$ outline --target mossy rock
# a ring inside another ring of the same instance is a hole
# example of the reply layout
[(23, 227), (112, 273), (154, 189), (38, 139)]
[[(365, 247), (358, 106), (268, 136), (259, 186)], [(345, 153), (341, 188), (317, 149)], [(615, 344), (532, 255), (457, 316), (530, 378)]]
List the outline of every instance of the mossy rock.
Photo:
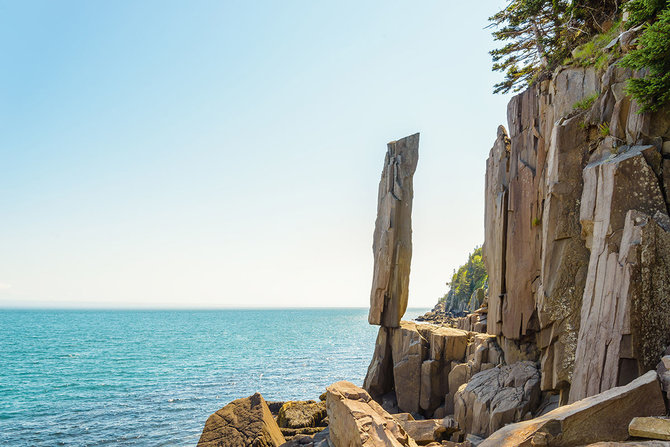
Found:
[(301, 428), (316, 427), (320, 426), (322, 421), (327, 415), (326, 406), (325, 402), (305, 401), (291, 401), (285, 403), (279, 411), (277, 418), (277, 424), (282, 428), (297, 429)]

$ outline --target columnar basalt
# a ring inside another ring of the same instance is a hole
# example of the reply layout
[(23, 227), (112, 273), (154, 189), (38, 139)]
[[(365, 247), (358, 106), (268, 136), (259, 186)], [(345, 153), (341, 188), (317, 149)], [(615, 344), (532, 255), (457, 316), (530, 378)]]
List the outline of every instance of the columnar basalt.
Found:
[[(520, 360), (539, 360), (542, 391), (561, 392), (561, 403), (573, 401), (625, 384), (654, 367), (665, 346), (670, 342), (670, 323), (667, 290), (670, 274), (664, 249), (668, 235), (668, 200), (670, 167), (670, 119), (667, 112), (639, 115), (635, 104), (623, 92), (624, 81), (635, 74), (613, 65), (601, 75), (594, 68), (564, 68), (512, 99), (508, 107), (509, 135), (502, 126), (487, 161), (484, 258), (489, 275), (488, 333), (496, 335), (508, 364)], [(650, 327), (641, 324), (642, 313), (659, 309), (659, 318), (651, 318)], [(588, 98), (585, 109), (577, 107)]]
[(412, 253), (412, 242), (411, 217), (413, 194), (413, 177), (418, 160), (419, 133), (389, 143), (379, 186), (377, 215), (373, 241), (374, 268), (370, 302), (369, 323), (386, 327), (398, 327), (407, 307), (408, 297), (410, 265)]
[(471, 336), (468, 332), (453, 328), (439, 328), (431, 325), (402, 321), (399, 328), (380, 328), (374, 354), (363, 386), (377, 401), (382, 401), (384, 395), (391, 393), (397, 401), (398, 410), (402, 412), (432, 414), (435, 409), (444, 404), (445, 398), (449, 391), (448, 375), (453, 363), (460, 363), (465, 360), (467, 347)]

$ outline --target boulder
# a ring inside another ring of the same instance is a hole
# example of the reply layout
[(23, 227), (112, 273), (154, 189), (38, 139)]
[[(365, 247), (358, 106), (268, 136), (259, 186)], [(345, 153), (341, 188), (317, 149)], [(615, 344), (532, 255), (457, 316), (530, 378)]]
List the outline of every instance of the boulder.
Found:
[(327, 428), (313, 435), (305, 435), (303, 434), (294, 436), (293, 438), (285, 443), (280, 447), (333, 447), (329, 442), (329, 429)]
[(540, 401), (540, 375), (534, 363), (529, 361), (525, 361), (501, 367), (492, 368), (473, 375), (468, 383), (460, 387), (455, 396), (454, 401), (455, 417), (460, 428), (467, 433), (485, 437), (506, 424), (519, 421), (536, 408)]
[(441, 419), (407, 420), (398, 420), (409, 436), (420, 445), (423, 445), (438, 441), (449, 440), (450, 436), (459, 429), (453, 418), (448, 417)]
[(241, 446), (262, 447), (278, 447), (286, 442), (268, 407), (260, 393), (256, 393), (250, 397), (236, 400), (223, 407), (208, 418), (198, 443), (198, 447), (237, 447)]
[(636, 441), (614, 442), (599, 442), (587, 445), (587, 447), (670, 447), (670, 442), (662, 441)]
[(315, 427), (293, 428), (279, 428), (287, 441), (297, 439), (305, 439), (310, 438), (315, 435), (319, 433), (325, 429), (325, 427)]
[(371, 397), (365, 390), (345, 381), (341, 381), (327, 387), (327, 395), (326, 402), (329, 421), (330, 439), (333, 444), (338, 447), (380, 447), (384, 446), (399, 447), (414, 447), (418, 445), (408, 435), (399, 423), (376, 402)]
[(453, 362), (448, 377), (448, 393), (445, 398), (445, 406), (446, 414), (454, 414), (454, 402), (455, 394), (463, 384), (467, 383), (474, 374), (494, 367), (502, 363), (502, 351), (495, 341), (496, 337), (492, 335), (482, 334), (476, 333), (470, 340), (466, 352), (466, 363), (460, 363)]
[(280, 428), (285, 428), (296, 429), (321, 426), (323, 420), (326, 416), (326, 407), (325, 402), (303, 401), (291, 401), (285, 403), (279, 410), (277, 418), (277, 423)]
[(558, 408), (536, 418), (505, 426), (491, 435), (479, 447), (509, 447), (539, 445), (561, 447), (584, 445), (601, 441), (622, 441), (628, 438), (628, 425), (634, 417), (665, 415), (665, 406), (655, 371), (650, 371), (625, 386), (612, 388), (602, 393)]
[(670, 422), (667, 418), (649, 417), (634, 417), (631, 421), (628, 427), (629, 436), (663, 440), (670, 440)]
[(393, 417), (402, 424), (408, 421), (413, 421), (415, 420), (413, 416), (409, 413), (395, 413), (397, 414), (392, 414)]
[(473, 447), (473, 444), (469, 441), (465, 440), (467, 441), (462, 442), (448, 441), (442, 441), (441, 446), (442, 447)]
[(280, 401), (266, 401), (266, 403), (269, 408), (272, 415), (276, 418), (281, 408), (285, 403), (286, 402)]
[(465, 442), (469, 443), (471, 446), (475, 447), (479, 445), (483, 442), (483, 438), (477, 436), (472, 434), (467, 434)]
[(413, 177), (418, 160), (419, 133), (389, 143), (379, 186), (377, 215), (373, 240), (374, 267), (368, 323), (388, 327), (398, 327), (407, 307), (410, 266), (412, 251), (411, 217), (413, 194)]
[[(667, 401), (670, 401), (670, 355), (665, 355), (657, 365), (656, 369), (659, 379), (661, 383), (662, 389), (665, 394)], [(668, 351), (666, 349), (666, 354)]]

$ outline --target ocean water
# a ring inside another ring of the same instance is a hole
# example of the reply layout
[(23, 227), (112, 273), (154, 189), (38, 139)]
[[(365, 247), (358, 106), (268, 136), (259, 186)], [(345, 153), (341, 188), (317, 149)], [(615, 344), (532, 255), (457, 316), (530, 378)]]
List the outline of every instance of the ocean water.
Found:
[[(208, 416), (230, 401), (260, 391), (267, 400), (317, 399), (328, 384), (343, 379), (361, 385), (373, 351), (377, 328), (367, 325), (367, 309), (270, 309), (264, 310), (170, 311), (116, 311), (10, 310), (0, 311), (0, 446), (195, 446)], [(427, 311), (417, 309), (406, 312), (405, 319), (410, 319)]]

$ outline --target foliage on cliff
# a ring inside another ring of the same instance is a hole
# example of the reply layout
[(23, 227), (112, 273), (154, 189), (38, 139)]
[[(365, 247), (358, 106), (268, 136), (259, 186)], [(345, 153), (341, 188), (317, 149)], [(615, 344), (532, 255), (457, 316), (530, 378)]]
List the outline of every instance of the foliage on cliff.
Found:
[(626, 90), (641, 106), (641, 112), (658, 110), (662, 106), (670, 101), (670, 2), (665, 2), (665, 9), (660, 10), (658, 0), (639, 0), (628, 3), (634, 7), (631, 11), (631, 19), (637, 21), (650, 19), (649, 15), (659, 13), (656, 21), (649, 25), (639, 39), (638, 47), (624, 56), (620, 64), (624, 66), (639, 70), (647, 70), (646, 76), (639, 78), (628, 79)]
[(607, 45), (622, 31), (621, 20), (623, 9), (629, 12), (625, 27), (630, 28), (642, 25), (644, 30), (636, 47), (621, 59), (621, 65), (638, 70), (642, 73), (642, 77), (631, 79), (627, 82), (627, 91), (641, 106), (641, 112), (658, 110), (663, 105), (670, 102), (670, 0), (631, 0), (620, 6), (620, 0), (509, 0), (505, 8), (489, 18), (495, 40), (505, 43), (502, 47), (492, 50), (493, 70), (504, 72), (505, 79), (493, 87), (495, 93), (521, 90), (551, 72), (560, 64), (573, 63), (603, 68), (622, 57), (616, 46)]
[(668, 4), (667, 0), (632, 0), (624, 4), (624, 8), (629, 12), (630, 16), (628, 22), (629, 27), (633, 27), (644, 23), (654, 19)]
[(463, 309), (476, 289), (487, 286), (488, 275), (482, 257), (482, 247), (477, 247), (468, 257), (467, 262), (459, 267), (453, 274), (450, 282), (446, 283), (451, 289), (438, 301), (451, 304), (451, 308)]
[(565, 59), (576, 46), (586, 41), (592, 36), (603, 31), (603, 24), (614, 19), (618, 12), (618, 1), (614, 0), (511, 0), (504, 9), (489, 18), (495, 40), (505, 43), (503, 47), (490, 51), (494, 61), (493, 70), (505, 72), (505, 79), (494, 86), (495, 93), (521, 90), (544, 73), (550, 72)]

